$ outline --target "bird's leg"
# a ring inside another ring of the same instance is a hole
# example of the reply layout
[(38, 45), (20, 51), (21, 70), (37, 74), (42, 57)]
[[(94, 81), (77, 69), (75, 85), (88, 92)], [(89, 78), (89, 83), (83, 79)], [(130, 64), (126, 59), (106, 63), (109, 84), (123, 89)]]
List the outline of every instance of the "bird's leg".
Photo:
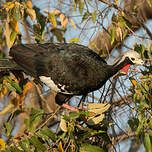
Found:
[(62, 106), (63, 107), (69, 110), (76, 112), (78, 111), (78, 108), (76, 108), (64, 103)]
[(80, 106), (81, 103), (84, 102), (87, 95), (83, 95), (77, 107), (79, 108), (77, 108), (73, 107), (67, 104), (64, 104), (61, 106), (72, 111), (75, 111), (76, 112), (80, 109), (82, 109)]
[[(78, 108), (73, 107), (65, 103), (63, 103), (62, 106), (63, 107), (69, 110), (76, 112), (78, 111)], [(72, 98), (70, 97), (68, 98), (67, 99), (66, 97), (65, 102), (67, 102)]]
[(78, 105), (79, 108), (80, 106), (80, 104), (86, 101), (85, 100), (85, 99), (87, 95), (86, 93), (85, 95), (83, 95)]

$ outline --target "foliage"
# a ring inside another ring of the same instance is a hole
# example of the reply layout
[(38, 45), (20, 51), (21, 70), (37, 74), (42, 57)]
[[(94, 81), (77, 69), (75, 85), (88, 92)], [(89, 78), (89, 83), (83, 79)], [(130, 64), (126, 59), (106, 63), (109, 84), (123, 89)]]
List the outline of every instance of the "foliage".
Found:
[[(132, 92), (134, 103), (135, 101), (135, 106), (134, 110), (138, 111), (138, 115), (137, 116), (132, 118), (129, 121), (128, 119), (128, 123), (130, 127), (135, 133), (138, 140), (142, 140), (142, 141), (147, 152), (148, 152), (152, 151), (151, 141), (152, 133), (152, 125), (151, 127), (152, 121), (152, 115), (151, 111), (152, 101), (152, 70), (151, 72), (152, 65), (150, 64), (144, 68), (147, 68), (143, 70), (142, 71), (142, 75), (139, 77), (140, 81), (136, 81), (135, 79), (131, 79), (132, 84), (132, 88), (129, 90)], [(144, 48), (146, 47), (139, 45), (138, 47), (138, 45), (134, 48), (142, 55), (148, 57), (147, 55), (147, 53), (148, 55), (150, 50)]]
[[(106, 127), (103, 122), (102, 124), (102, 119), (99, 120), (97, 124), (94, 125), (90, 124), (88, 120), (90, 120), (92, 116), (89, 115), (96, 115), (94, 112), (94, 114), (87, 111), (70, 112), (69, 114), (63, 114), (61, 119), (60, 126), (61, 129), (55, 133), (48, 128), (48, 127), (43, 124), (45, 124), (43, 115), (44, 115), (43, 110), (37, 110), (32, 108), (30, 113), (30, 117), (29, 118), (24, 120), (26, 127), (25, 133), (21, 135), (20, 134), (15, 137), (10, 137), (8, 141), (6, 146), (5, 143), (2, 139), (0, 140), (1, 148), (4, 149), (3, 152), (11, 150), (12, 152), (19, 151), (29, 151), (27, 152), (34, 151), (68, 151), (82, 151), (87, 150), (85, 151), (91, 152), (94, 150), (101, 152), (105, 151), (104, 150), (98, 146), (98, 142), (96, 140), (97, 137), (99, 142), (101, 139), (102, 141), (105, 135), (108, 137), (107, 133), (102, 128)], [(9, 122), (5, 123), (4, 128), (6, 132), (6, 136), (8, 137), (11, 135), (12, 127), (11, 129), (11, 125)], [(109, 105), (106, 106), (101, 104), (102, 110), (103, 108), (104, 107), (108, 109)], [(51, 116), (52, 118), (52, 114), (49, 118), (45, 119), (46, 122)], [(91, 139), (94, 138), (94, 140)], [(42, 119), (43, 116), (43, 121)]]

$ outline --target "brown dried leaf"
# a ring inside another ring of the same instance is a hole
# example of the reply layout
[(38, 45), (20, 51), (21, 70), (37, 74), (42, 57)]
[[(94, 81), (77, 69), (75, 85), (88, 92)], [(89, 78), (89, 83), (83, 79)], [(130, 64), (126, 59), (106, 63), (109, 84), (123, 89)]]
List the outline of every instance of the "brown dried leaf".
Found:
[(0, 92), (0, 98), (1, 98), (7, 94), (7, 88), (5, 87), (4, 86)]
[(5, 29), (4, 34), (6, 39), (6, 43), (9, 51), (12, 46), (13, 44), (13, 42), (11, 42), (10, 37), (12, 30), (10, 28), (8, 22), (9, 24), (9, 20), (7, 18), (7, 21), (5, 23)]
[(118, 37), (118, 40), (121, 41), (123, 40), (123, 36), (122, 31), (120, 27), (117, 27), (116, 30), (116, 37)]
[(49, 14), (49, 13), (53, 13), (53, 14), (57, 15), (61, 14), (61, 11), (59, 10), (54, 10), (50, 11), (48, 10), (44, 10), (44, 13)]
[(52, 13), (55, 13), (53, 14), (57, 15), (61, 14), (61, 11), (59, 10), (53, 10)]
[(19, 33), (19, 25), (18, 21), (14, 19), (15, 20), (10, 21), (10, 24), (12, 28), (15, 32)]
[(28, 81), (25, 86), (23, 91), (23, 95), (27, 95), (26, 94), (33, 86), (33, 84), (32, 83)]

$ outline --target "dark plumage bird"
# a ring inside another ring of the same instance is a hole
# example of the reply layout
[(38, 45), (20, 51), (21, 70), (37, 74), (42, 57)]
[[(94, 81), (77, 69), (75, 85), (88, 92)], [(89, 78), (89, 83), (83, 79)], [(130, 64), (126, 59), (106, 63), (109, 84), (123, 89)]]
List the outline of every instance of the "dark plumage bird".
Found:
[(91, 50), (87, 47), (74, 43), (70, 44), (52, 43), (47, 43), (43, 44), (30, 44), (22, 45), (24, 44), (17, 45), (11, 48), (10, 55), (16, 63), (20, 66), (23, 71), (39, 80), (48, 86), (48, 87), (57, 92), (56, 98), (56, 102), (61, 105), (75, 95), (85, 95), (102, 87), (110, 77), (116, 74), (120, 70), (132, 64), (138, 64), (142, 65), (144, 63), (140, 56), (137, 52), (133, 51), (129, 51), (123, 54), (113, 65), (109, 65), (97, 54)]

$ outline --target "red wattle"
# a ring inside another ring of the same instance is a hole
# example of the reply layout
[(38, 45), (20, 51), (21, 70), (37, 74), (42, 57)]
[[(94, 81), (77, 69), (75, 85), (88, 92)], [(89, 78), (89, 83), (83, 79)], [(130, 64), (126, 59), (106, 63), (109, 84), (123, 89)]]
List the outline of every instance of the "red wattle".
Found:
[(132, 64), (128, 64), (124, 66), (121, 70), (125, 72), (127, 72), (129, 68), (131, 65)]

